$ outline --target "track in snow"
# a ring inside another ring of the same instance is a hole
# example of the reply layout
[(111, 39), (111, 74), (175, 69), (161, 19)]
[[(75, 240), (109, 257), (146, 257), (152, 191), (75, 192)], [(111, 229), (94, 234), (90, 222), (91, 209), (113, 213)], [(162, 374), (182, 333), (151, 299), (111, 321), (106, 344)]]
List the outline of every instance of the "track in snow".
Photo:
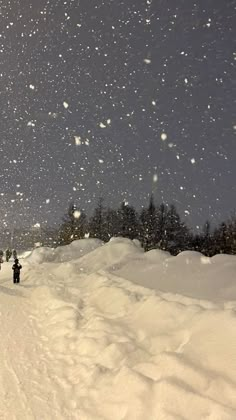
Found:
[(63, 390), (57, 390), (58, 384), (55, 384), (55, 379), (51, 374), (51, 367), (53, 363), (52, 357), (49, 352), (43, 339), (43, 332), (34, 318), (32, 305), (29, 299), (29, 292), (24, 285), (13, 285), (11, 279), (11, 265), (9, 262), (0, 273), (0, 382), (0, 420), (60, 419), (64, 418), (61, 397)]

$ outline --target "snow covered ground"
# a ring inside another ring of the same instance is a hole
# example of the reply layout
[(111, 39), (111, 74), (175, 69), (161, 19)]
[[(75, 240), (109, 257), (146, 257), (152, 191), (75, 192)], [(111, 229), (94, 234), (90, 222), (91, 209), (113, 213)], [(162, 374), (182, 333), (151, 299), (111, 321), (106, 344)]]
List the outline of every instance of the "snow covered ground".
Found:
[(117, 238), (104, 245), (98, 240), (81, 240), (55, 250), (39, 248), (20, 260), (23, 266), (20, 285), (12, 285), (11, 263), (4, 263), (0, 274), (0, 420), (52, 420), (56, 419), (97, 420), (162, 420), (179, 419), (236, 420), (236, 257), (224, 255), (207, 258), (196, 252), (184, 252), (173, 258), (167, 253), (156, 250), (144, 253), (138, 242)]

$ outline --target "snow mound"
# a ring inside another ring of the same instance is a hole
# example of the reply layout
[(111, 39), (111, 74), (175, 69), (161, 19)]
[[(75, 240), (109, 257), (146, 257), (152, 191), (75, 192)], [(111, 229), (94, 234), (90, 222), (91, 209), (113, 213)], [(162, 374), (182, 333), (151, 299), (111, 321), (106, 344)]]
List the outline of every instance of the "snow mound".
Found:
[(40, 247), (35, 249), (25, 258), (28, 263), (34, 263), (38, 264), (48, 262), (65, 262), (77, 259), (86, 254), (103, 245), (102, 241), (98, 239), (82, 239), (74, 241), (69, 245), (63, 246), (56, 248)]
[[(94, 240), (77, 241), (70, 245), (56, 250), (37, 249), (24, 261), (22, 272), (22, 283), (17, 287), (7, 286), (12, 264), (3, 264), (1, 273), (0, 294), (1, 315), (5, 321), (0, 324), (1, 346), (3, 357), (1, 376), (7, 380), (7, 390), (18, 389), (12, 395), (13, 407), (21, 407), (19, 420), (25, 419), (26, 402), (35, 417), (80, 420), (104, 420), (189, 419), (234, 420), (236, 416), (236, 287), (235, 279), (236, 257), (222, 256), (207, 258), (197, 252), (184, 252), (175, 257), (163, 251), (155, 250), (144, 253), (139, 242), (116, 237), (106, 244)], [(4, 411), (9, 396), (3, 379), (0, 383), (0, 418), (6, 419)], [(18, 353), (17, 362), (11, 362), (8, 349), (17, 346)], [(27, 353), (29, 343), (24, 344), (26, 329), (31, 351)], [(22, 389), (26, 398), (22, 403)], [(10, 304), (15, 310), (9, 312)], [(53, 396), (49, 401), (47, 395)]]
[(236, 319), (232, 309), (225, 310), (214, 304), (205, 305), (194, 299), (187, 300), (180, 296), (172, 295), (167, 296), (133, 284), (106, 272), (81, 276), (78, 282), (74, 282), (74, 287), (67, 290), (61, 284), (54, 288), (43, 286), (36, 288), (32, 293), (35, 315), (41, 324), (54, 361), (55, 377), (59, 376), (58, 365), (63, 372), (64, 389), (73, 389), (64, 403), (66, 407), (73, 406), (75, 418), (95, 420), (99, 418), (122, 420), (136, 419), (140, 420), (161, 418), (165, 419), (190, 418), (194, 420), (206, 418), (206, 412), (209, 419), (233, 420), (236, 414)]
[(81, 271), (87, 274), (91, 273), (96, 272), (102, 269), (110, 270), (111, 271), (119, 269), (119, 267), (124, 265), (128, 261), (140, 260), (145, 252), (141, 247), (139, 241), (135, 240), (135, 242), (125, 238), (113, 238), (102, 247), (98, 247), (91, 252), (81, 257), (76, 263), (77, 271)]
[(167, 253), (159, 250), (153, 250), (143, 254), (142, 258), (135, 262), (135, 270), (133, 266), (133, 261), (128, 259), (121, 264), (115, 272), (119, 276), (142, 286), (168, 293), (173, 293), (204, 300), (222, 301), (227, 300), (236, 300), (236, 285), (235, 281), (236, 265), (236, 256), (215, 256), (211, 258), (205, 256), (198, 252), (186, 251), (181, 253), (176, 256), (171, 256)]

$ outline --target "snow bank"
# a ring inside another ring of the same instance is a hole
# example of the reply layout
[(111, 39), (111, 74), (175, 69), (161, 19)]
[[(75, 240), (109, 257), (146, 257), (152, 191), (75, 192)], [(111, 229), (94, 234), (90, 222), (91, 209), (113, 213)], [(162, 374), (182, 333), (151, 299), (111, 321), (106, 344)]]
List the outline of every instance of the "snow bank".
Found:
[[(25, 279), (31, 293), (35, 317), (43, 332), (56, 383), (63, 389), (63, 401), (68, 418), (86, 420), (174, 419), (193, 419), (232, 420), (236, 418), (236, 300), (236, 285), (233, 278), (236, 268), (236, 257), (218, 256), (209, 259), (196, 252), (184, 252), (173, 258), (167, 253), (155, 250), (144, 254), (138, 243), (118, 238), (102, 246), (97, 242), (86, 245), (87, 252), (78, 259), (79, 243), (65, 249), (70, 264), (58, 264), (48, 263), (39, 265), (37, 269), (37, 280), (31, 280), (36, 269), (28, 267)], [(49, 257), (44, 255), (46, 262)]]
[(236, 300), (236, 284), (235, 280), (236, 270), (236, 256), (230, 256), (218, 255), (211, 258), (206, 257), (200, 253), (187, 251), (181, 253), (174, 257), (162, 251), (154, 250), (144, 254), (142, 259), (136, 262), (134, 270), (133, 267), (133, 261), (124, 261), (116, 272), (119, 276), (146, 287), (168, 293), (172, 293), (179, 294), (199, 299), (206, 300), (222, 301), (227, 300)]
[(99, 270), (104, 269), (111, 271), (117, 270), (127, 261), (134, 263), (141, 258), (145, 251), (141, 247), (139, 241), (132, 241), (125, 238), (113, 238), (110, 242), (105, 244), (102, 248), (97, 248), (93, 251), (85, 255), (76, 262), (77, 271), (78, 270), (82, 271), (87, 274), (99, 271)]
[(206, 412), (213, 419), (234, 419), (236, 414), (236, 357), (236, 318), (233, 310), (224, 310), (212, 305), (211, 309), (203, 306), (196, 300), (189, 300), (187, 305), (181, 298), (171, 300), (171, 296), (167, 299), (151, 291), (124, 281), (111, 275), (106, 277), (96, 274), (80, 278), (80, 284), (66, 292), (63, 286), (54, 289), (50, 287), (38, 287), (31, 293), (36, 315), (47, 338), (47, 343), (54, 361), (54, 378), (63, 378), (68, 413), (72, 406), (76, 414), (71, 418), (90, 419), (133, 419), (142, 420), (148, 418), (189, 418), (193, 419), (206, 418)]
[(82, 239), (72, 242), (70, 245), (58, 247), (58, 248), (41, 247), (34, 249), (28, 256), (27, 253), (24, 257), (28, 263), (32, 264), (33, 263), (39, 264), (47, 262), (65, 262), (77, 259), (86, 254), (99, 247), (103, 245), (102, 241), (98, 239)]

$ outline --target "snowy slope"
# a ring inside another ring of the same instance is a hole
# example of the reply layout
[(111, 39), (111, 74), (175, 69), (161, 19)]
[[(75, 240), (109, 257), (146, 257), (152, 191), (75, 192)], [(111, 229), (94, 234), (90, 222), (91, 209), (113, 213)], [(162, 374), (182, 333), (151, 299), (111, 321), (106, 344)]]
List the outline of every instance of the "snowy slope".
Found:
[(0, 332), (0, 420), (22, 419), (134, 420), (191, 419), (232, 420), (236, 418), (236, 257), (220, 255), (210, 259), (192, 251), (172, 258), (168, 253), (154, 250), (145, 254), (137, 242), (117, 238), (104, 245), (99, 241), (84, 240), (56, 250), (38, 249), (21, 261), (23, 265), (21, 285), (13, 285), (11, 281), (11, 264), (4, 263), (0, 275), (0, 311), (1, 315)]

